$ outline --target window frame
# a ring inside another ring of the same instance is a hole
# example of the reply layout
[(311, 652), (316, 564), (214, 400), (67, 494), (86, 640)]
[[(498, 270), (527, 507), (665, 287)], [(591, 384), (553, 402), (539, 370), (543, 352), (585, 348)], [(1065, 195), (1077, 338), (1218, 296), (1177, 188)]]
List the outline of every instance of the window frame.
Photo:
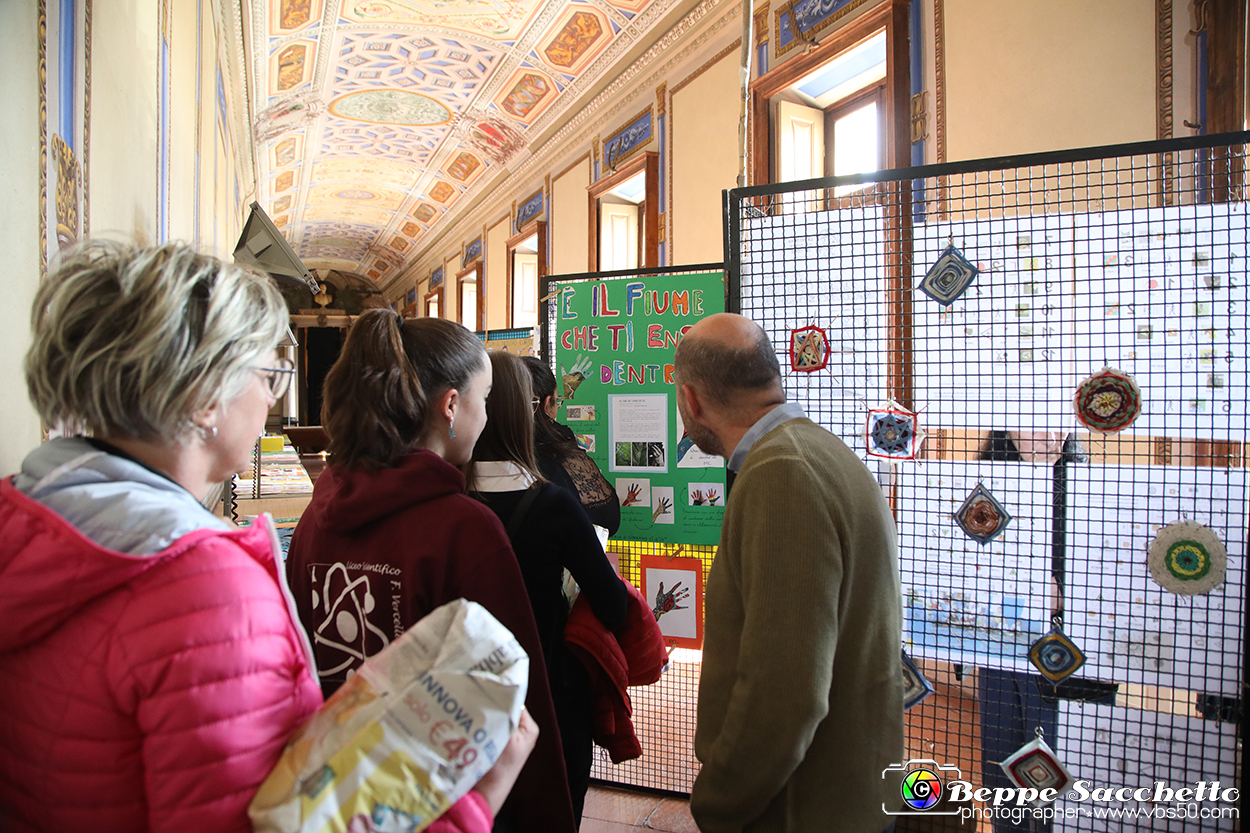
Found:
[(482, 267), (482, 261), (479, 259), (456, 275), (457, 290), (457, 309), (459, 319), (464, 320), (464, 286), (471, 275), (476, 285), (476, 294), (474, 316), (474, 332), (485, 332), (484, 319), (485, 299), (484, 271)]
[(806, 53), (789, 60), (752, 82), (750, 90), (752, 153), (751, 167), (752, 185), (773, 183), (774, 135), (771, 103), (773, 98), (803, 78), (884, 29), (886, 36), (886, 72), (881, 123), (882, 141), (885, 148), (880, 168), (884, 170), (903, 166), (910, 161), (910, 73), (908, 0), (886, 0), (827, 36), (823, 42)]
[[(422, 312), (423, 317), (437, 317), (441, 318), (445, 317), (446, 309), (444, 294), (444, 287), (442, 284), (434, 289), (430, 290), (423, 295)], [(437, 316), (430, 316), (430, 305), (431, 301), (437, 302), (439, 311)]]
[[(547, 251), (547, 222), (542, 220), (532, 220), (518, 233), (506, 241), (507, 251), (506, 286), (507, 284), (508, 310), (507, 320), (509, 328), (516, 328), (515, 289), (514, 280), (516, 248), (531, 237), (537, 235), (537, 275), (536, 292), (542, 285), (542, 280), (548, 274)], [(541, 322), (541, 302), (537, 310), (538, 319), (533, 327), (537, 328)]]

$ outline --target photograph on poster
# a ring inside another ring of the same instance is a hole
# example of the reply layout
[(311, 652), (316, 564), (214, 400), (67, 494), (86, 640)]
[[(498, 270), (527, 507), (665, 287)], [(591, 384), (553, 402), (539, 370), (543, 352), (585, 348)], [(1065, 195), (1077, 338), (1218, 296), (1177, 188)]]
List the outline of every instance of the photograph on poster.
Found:
[(570, 422), (581, 421), (593, 421), (596, 417), (595, 405), (570, 405), (566, 407), (566, 421)]
[(686, 431), (679, 411), (675, 406), (673, 411), (676, 428), (675, 434), (678, 438), (676, 468), (701, 468), (724, 467), (724, 459), (717, 455), (706, 454), (697, 447)]
[(713, 483), (693, 483), (688, 483), (688, 506), (724, 506), (724, 489), (723, 484)]
[(651, 488), (649, 479), (641, 478), (616, 478), (615, 486), (622, 508), (651, 505)]
[(655, 487), (651, 490), (652, 500), (652, 518), (655, 523), (670, 524), (675, 523), (676, 510), (674, 504), (674, 489), (670, 486), (664, 487)]
[(642, 395), (609, 395), (609, 428), (612, 451), (610, 470), (625, 472), (634, 471), (667, 472), (668, 395), (663, 393)]
[(668, 645), (677, 647), (700, 648), (702, 641), (703, 599), (702, 564), (698, 558), (674, 558), (643, 554), (641, 560), (642, 594), (647, 603), (653, 605), (652, 610)]

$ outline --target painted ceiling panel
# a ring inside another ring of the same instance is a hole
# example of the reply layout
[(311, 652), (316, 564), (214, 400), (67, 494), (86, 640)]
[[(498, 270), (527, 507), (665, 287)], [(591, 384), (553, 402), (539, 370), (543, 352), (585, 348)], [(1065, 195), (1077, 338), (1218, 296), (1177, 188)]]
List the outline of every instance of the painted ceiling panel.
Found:
[(588, 90), (616, 68), (603, 59), (621, 37), (631, 45), (662, 34), (648, 29), (670, 9), (692, 0), (264, 0), (252, 4), (248, 67), (257, 96), (252, 105), (261, 201), (309, 268), (333, 268), (387, 282), (421, 254), (423, 242), (457, 219), (502, 166), (524, 152), (531, 141), (582, 106), (567, 90)]

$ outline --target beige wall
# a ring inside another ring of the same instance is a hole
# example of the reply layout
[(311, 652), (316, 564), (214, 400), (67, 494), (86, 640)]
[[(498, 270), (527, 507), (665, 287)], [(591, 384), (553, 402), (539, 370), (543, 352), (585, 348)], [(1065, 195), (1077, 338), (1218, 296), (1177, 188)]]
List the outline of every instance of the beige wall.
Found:
[(1154, 4), (1145, 0), (1053, 0), (1047, 3), (944, 0), (947, 113), (947, 161), (1155, 139), (1156, 135), (1155, 32)]
[(115, 0), (106, 6), (98, 4), (93, 13), (90, 187), (91, 234), (154, 242), (156, 230), (158, 175), (158, 0)]
[(672, 125), (672, 181), (670, 263), (677, 264), (720, 262), (723, 257), (722, 189), (735, 187), (738, 173), (738, 112), (740, 108), (738, 52), (732, 49), (718, 61), (673, 90), (669, 117)]
[(6, 256), (5, 268), (0, 271), (0, 288), (11, 316), (0, 330), (0, 398), (5, 403), (0, 409), (0, 477), (16, 472), (24, 455), (40, 442), (40, 423), (27, 397), (22, 363), (30, 341), (29, 313), (39, 280), (40, 258), (39, 208), (39, 115), (37, 63), (38, 28), (35, 3), (21, 2), (0, 2), (0, 52), (6, 57), (6, 117), (0, 120), (0, 180), (0, 220)]
[(485, 279), (487, 287), (486, 302), (486, 326), (487, 330), (505, 329), (508, 325), (509, 300), (507, 290), (507, 268), (508, 262), (507, 241), (509, 237), (510, 225), (509, 218), (505, 217), (499, 222), (487, 229), (485, 243)]
[(550, 221), (551, 250), (549, 254), (549, 270), (552, 275), (569, 274), (585, 272), (588, 260), (589, 213), (587, 188), (591, 180), (591, 161), (588, 154), (552, 180), (551, 191)]

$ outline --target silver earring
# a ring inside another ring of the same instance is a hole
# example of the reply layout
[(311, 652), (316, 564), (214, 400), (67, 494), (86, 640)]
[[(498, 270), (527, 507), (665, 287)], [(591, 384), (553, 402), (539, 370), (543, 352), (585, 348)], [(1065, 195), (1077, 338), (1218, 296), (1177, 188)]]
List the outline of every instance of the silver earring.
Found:
[(454, 425), (454, 421), (449, 423), (449, 438), (455, 439)]
[(197, 425), (196, 428), (199, 433), (202, 440), (206, 443), (216, 438), (219, 429), (215, 425), (209, 426), (201, 426)]

